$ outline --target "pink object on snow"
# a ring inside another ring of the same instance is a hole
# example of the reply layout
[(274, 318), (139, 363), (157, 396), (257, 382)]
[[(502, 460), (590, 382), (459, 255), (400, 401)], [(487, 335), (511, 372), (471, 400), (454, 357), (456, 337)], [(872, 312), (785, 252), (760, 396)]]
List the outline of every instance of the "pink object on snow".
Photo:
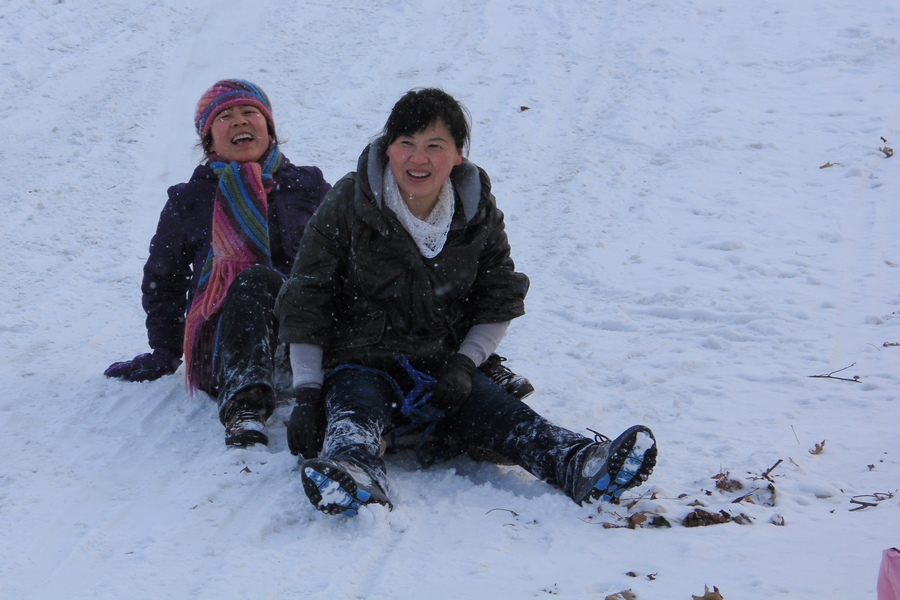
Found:
[(877, 583), (877, 600), (900, 600), (900, 551), (895, 547), (884, 550)]

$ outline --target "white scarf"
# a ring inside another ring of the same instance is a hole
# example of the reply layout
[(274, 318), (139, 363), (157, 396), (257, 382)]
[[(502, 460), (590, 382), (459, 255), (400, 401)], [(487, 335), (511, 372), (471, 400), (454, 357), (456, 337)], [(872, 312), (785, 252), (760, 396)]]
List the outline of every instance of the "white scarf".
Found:
[(429, 216), (423, 221), (413, 215), (402, 198), (399, 188), (388, 164), (385, 168), (383, 189), (385, 205), (393, 211), (401, 223), (414, 240), (422, 256), (426, 258), (432, 258), (441, 252), (446, 241), (454, 212), (454, 193), (452, 184), (448, 178), (440, 190), (437, 203)]

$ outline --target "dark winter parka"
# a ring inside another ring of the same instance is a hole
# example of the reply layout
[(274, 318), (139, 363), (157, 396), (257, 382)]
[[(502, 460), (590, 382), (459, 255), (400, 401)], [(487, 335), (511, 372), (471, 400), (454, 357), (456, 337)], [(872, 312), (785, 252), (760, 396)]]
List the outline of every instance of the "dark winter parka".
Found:
[(385, 159), (382, 139), (375, 141), (360, 155), (358, 169), (338, 181), (308, 225), (291, 276), (281, 291), (276, 308), (280, 321), (280, 335), (283, 342), (314, 344), (325, 347), (323, 366), (329, 368), (348, 362), (386, 369), (402, 354), (424, 366), (442, 362), (448, 354), (456, 351), (469, 328), (475, 324), (505, 322), (524, 314), (524, 300), (529, 284), (526, 276), (515, 271), (501, 211), (496, 206), (487, 173), (466, 160), (451, 173), (456, 195), (454, 214), (446, 243), (438, 255), (430, 260), (421, 255), (412, 237), (390, 210), (383, 206), (382, 184)]
[[(182, 354), (185, 316), (195, 293), (202, 268), (210, 249), (212, 214), (218, 179), (210, 167), (203, 163), (196, 168), (189, 182), (175, 185), (168, 189), (168, 200), (161, 213), (156, 232), (151, 242), (142, 285), (142, 305), (147, 314), (146, 323), (150, 348), (166, 348), (179, 358)], [(305, 226), (330, 188), (319, 168), (308, 166), (294, 166), (285, 157), (278, 171), (274, 173), (275, 186), (269, 194), (268, 218), (271, 254), (274, 267), (285, 275), (289, 273)]]

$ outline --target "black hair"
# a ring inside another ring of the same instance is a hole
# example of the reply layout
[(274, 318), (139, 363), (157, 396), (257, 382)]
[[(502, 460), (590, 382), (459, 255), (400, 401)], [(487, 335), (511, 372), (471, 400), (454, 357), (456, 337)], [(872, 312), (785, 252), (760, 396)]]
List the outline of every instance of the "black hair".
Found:
[(420, 88), (408, 91), (394, 106), (383, 130), (385, 148), (395, 141), (398, 137), (414, 135), (432, 125), (439, 119), (446, 124), (457, 148), (467, 153), (470, 140), (470, 122), (468, 111), (453, 96), (438, 88)]

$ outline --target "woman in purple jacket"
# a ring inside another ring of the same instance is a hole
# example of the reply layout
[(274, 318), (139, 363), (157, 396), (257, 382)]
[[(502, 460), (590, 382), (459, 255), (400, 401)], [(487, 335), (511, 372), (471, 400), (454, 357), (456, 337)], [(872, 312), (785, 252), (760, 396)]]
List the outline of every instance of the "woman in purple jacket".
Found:
[(292, 165), (279, 149), (270, 101), (258, 86), (243, 80), (222, 80), (213, 85), (199, 100), (194, 121), (206, 157), (188, 182), (171, 187), (149, 250), (142, 286), (149, 345), (152, 351), (110, 366), (104, 374), (132, 381), (152, 380), (176, 372), (184, 357), (189, 391), (202, 390), (217, 400), (227, 445), (238, 446), (269, 442), (265, 423), (274, 410), (276, 391), (291, 385), (290, 365), (277, 334), (278, 323), (273, 310), (276, 295), (291, 268), (305, 225), (330, 188), (318, 167)]

